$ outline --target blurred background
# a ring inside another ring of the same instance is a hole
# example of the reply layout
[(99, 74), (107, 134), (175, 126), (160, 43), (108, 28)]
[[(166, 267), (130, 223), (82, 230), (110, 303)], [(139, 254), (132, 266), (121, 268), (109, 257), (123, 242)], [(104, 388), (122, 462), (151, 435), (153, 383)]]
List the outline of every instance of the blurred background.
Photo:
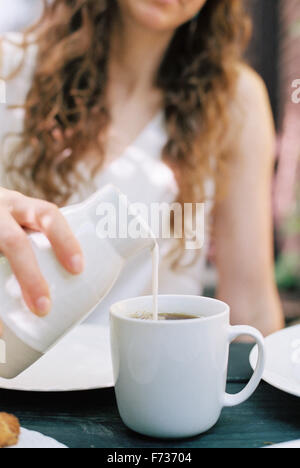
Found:
[[(300, 0), (244, 0), (247, 8), (253, 20), (253, 37), (245, 58), (263, 77), (269, 90), (278, 136), (276, 172), (274, 178), (273, 202), (274, 212), (276, 269), (276, 276), (286, 316), (288, 322), (300, 319), (300, 104), (293, 103), (292, 98), (293, 89), (292, 85), (295, 80), (300, 79)], [(42, 10), (42, 0), (0, 0), (0, 34), (7, 31), (18, 31), (29, 25), (38, 18)], [(210, 268), (211, 273), (207, 288), (207, 294), (213, 294), (215, 279), (213, 268)]]
[(253, 38), (247, 54), (247, 59), (250, 63), (263, 77), (268, 87), (274, 114), (278, 136), (276, 173), (274, 179), (274, 211), (275, 233), (276, 275), (286, 315), (288, 321), (300, 318), (300, 105), (293, 102), (292, 97), (294, 80), (300, 79), (300, 0), (245, 0), (248, 9), (253, 19)]

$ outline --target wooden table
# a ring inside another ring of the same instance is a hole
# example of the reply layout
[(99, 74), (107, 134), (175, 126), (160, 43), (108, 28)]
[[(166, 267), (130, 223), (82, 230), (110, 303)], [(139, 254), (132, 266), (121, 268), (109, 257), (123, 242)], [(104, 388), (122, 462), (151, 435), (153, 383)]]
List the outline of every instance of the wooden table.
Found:
[[(164, 448), (256, 448), (267, 445), (296, 439), (300, 439), (300, 399), (283, 393), (262, 382), (259, 388), (250, 400), (238, 407), (225, 409), (218, 424), (206, 434), (190, 439), (178, 441), (165, 441), (155, 440), (138, 435), (127, 429), (120, 420), (117, 409), (113, 389), (68, 393), (28, 393), (0, 390), (0, 407), (2, 411), (12, 412), (20, 418), (22, 426), (32, 430), (36, 430), (56, 439), (71, 448), (139, 448), (143, 447)], [(231, 355), (228, 382), (228, 392), (233, 393), (240, 391), (248, 380), (251, 372), (248, 360), (250, 345), (244, 344), (233, 344), (231, 348)]]

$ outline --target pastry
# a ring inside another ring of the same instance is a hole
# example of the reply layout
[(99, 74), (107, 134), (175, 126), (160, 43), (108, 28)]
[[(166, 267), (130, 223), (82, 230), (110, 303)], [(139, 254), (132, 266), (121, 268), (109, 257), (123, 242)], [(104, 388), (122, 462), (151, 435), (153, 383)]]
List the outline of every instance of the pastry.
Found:
[(15, 416), (5, 413), (0, 413), (0, 448), (16, 445), (18, 441), (20, 433), (20, 425), (18, 420)]

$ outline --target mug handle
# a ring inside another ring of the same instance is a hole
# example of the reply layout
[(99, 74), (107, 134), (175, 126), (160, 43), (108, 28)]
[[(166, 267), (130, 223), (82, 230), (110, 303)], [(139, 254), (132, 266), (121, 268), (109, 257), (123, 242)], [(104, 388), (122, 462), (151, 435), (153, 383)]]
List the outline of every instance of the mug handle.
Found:
[(249, 336), (254, 338), (258, 346), (258, 360), (256, 368), (252, 377), (250, 381), (246, 387), (242, 391), (237, 394), (233, 395), (225, 393), (223, 403), (223, 407), (233, 407), (239, 405), (247, 400), (254, 393), (258, 386), (262, 378), (264, 370), (265, 364), (266, 354), (265, 350), (264, 339), (262, 335), (259, 331), (254, 328), (247, 326), (231, 326), (229, 329), (229, 342), (232, 343), (237, 337), (242, 336)]

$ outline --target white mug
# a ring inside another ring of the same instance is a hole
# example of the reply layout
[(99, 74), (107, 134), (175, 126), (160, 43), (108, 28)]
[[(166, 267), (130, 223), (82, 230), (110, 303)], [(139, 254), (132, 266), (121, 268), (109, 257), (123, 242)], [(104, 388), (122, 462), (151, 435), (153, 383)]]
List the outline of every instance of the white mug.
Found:
[[(112, 306), (110, 310), (112, 355), (117, 403), (122, 420), (130, 429), (145, 435), (162, 438), (177, 438), (194, 436), (207, 431), (216, 424), (224, 407), (232, 407), (240, 404), (251, 396), (259, 384), (264, 370), (265, 358), (264, 340), (259, 331), (247, 326), (230, 326), (230, 309), (228, 305), (217, 300), (196, 296), (169, 295), (158, 297), (159, 313), (195, 315), (200, 318), (169, 321), (156, 321), (131, 318), (134, 314), (143, 312), (152, 314), (153, 296), (135, 298), (120, 302)], [(229, 348), (230, 343), (241, 335), (248, 335), (256, 340), (259, 350), (259, 357), (257, 367), (248, 385), (238, 394), (230, 395), (225, 392), (227, 375)]]

